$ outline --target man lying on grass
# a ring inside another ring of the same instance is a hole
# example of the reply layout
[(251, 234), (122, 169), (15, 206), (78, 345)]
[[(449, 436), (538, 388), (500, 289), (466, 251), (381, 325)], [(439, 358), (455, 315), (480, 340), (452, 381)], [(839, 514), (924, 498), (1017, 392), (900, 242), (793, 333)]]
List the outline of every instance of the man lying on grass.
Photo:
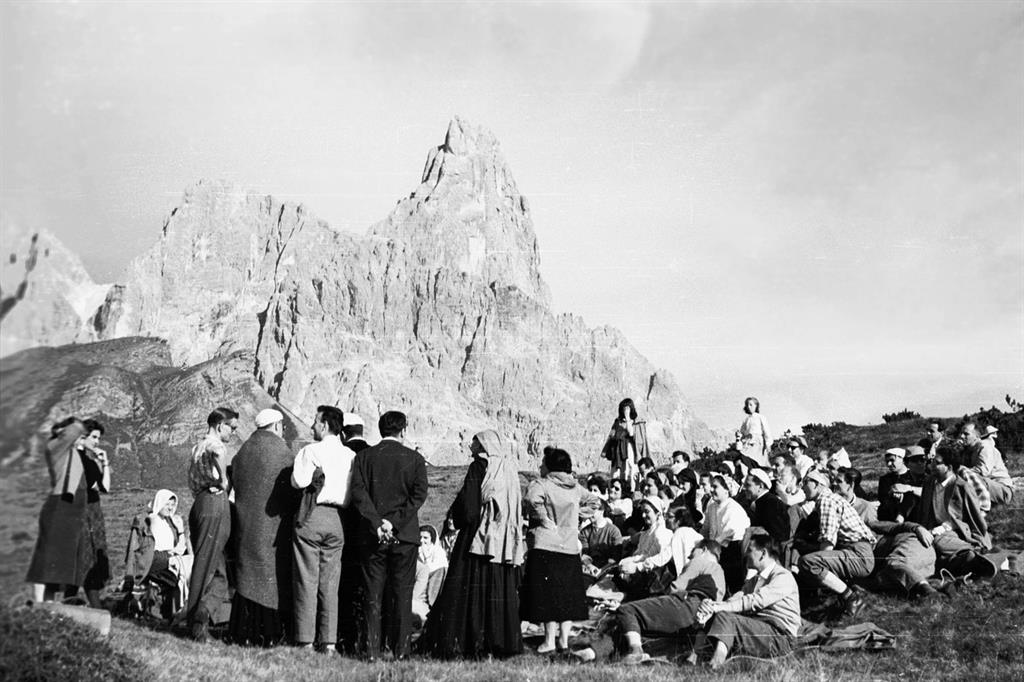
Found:
[(758, 657), (773, 657), (786, 654), (793, 650), (801, 622), (799, 595), (796, 580), (790, 572), (778, 564), (778, 547), (768, 534), (754, 532), (750, 537), (745, 559), (747, 563), (756, 573), (746, 580), (741, 590), (725, 601), (704, 601), (698, 609), (697, 617), (699, 622), (707, 622), (706, 631), (698, 634), (693, 651), (685, 661), (690, 664), (696, 664), (700, 658), (711, 652), (709, 664), (714, 668), (721, 666), (729, 656), (744, 655)]
[(724, 574), (719, 563), (720, 546), (712, 540), (703, 540), (693, 548), (686, 567), (673, 583), (672, 594), (652, 597), (622, 604), (612, 618), (608, 632), (591, 641), (589, 646), (572, 652), (582, 663), (612, 656), (617, 647), (625, 653), (621, 661), (627, 664), (639, 664), (650, 658), (642, 649), (641, 635), (674, 635), (697, 624), (697, 613), (702, 602), (721, 599), (725, 590)]

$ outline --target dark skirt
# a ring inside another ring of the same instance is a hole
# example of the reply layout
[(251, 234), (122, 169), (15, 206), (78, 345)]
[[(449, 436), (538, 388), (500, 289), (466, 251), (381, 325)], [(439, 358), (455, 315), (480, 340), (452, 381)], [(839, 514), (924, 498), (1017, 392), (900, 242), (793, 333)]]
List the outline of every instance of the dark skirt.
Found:
[(85, 510), (84, 525), (79, 544), (79, 566), (82, 573), (79, 584), (87, 590), (101, 590), (110, 579), (111, 575), (107, 547), (105, 528), (105, 520), (99, 498), (99, 494), (89, 490), (89, 499)]
[(269, 608), (246, 598), (236, 591), (233, 597), (228, 632), (228, 640), (236, 645), (269, 647), (282, 643), (285, 637), (284, 623), (278, 610)]
[(84, 531), (86, 511), (86, 488), (81, 484), (74, 495), (51, 495), (47, 497), (39, 516), (39, 533), (31, 562), (26, 577), (27, 582), (59, 585), (80, 585), (85, 571), (80, 567), (80, 554), (79, 549)]
[(589, 614), (586, 601), (581, 559), (579, 554), (566, 554), (535, 549), (530, 549), (527, 555), (520, 611), (522, 620), (537, 623), (586, 620)]
[(519, 613), (519, 591), (521, 579), (521, 567), (505, 564), (492, 563), (488, 558), (467, 553), (473, 534), (462, 532), (458, 536), (443, 586), (429, 614), (421, 636), (415, 645), (419, 653), (439, 658), (477, 658), (490, 656), (505, 657), (522, 653), (521, 627)]

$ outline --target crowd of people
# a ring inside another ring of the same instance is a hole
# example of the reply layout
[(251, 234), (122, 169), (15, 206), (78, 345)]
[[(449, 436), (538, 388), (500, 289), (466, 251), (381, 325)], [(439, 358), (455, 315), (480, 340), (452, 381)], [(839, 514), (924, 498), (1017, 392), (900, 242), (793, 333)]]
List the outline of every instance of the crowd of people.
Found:
[[(517, 460), (505, 438), (489, 429), (471, 438), (471, 463), (441, 529), (419, 523), (419, 511), (429, 495), (425, 458), (404, 443), (407, 420), (403, 412), (385, 412), (378, 420), (380, 443), (368, 445), (360, 416), (326, 405), (317, 407), (312, 442), (293, 454), (283, 438), (283, 414), (270, 408), (256, 415), (253, 433), (231, 457), (226, 444), (238, 427), (239, 413), (221, 406), (209, 414), (206, 433), (192, 451), (187, 474), (193, 501), (185, 526), (174, 491), (157, 491), (148, 516), (132, 527), (139, 539), (127, 574), (161, 589), (163, 614), (202, 642), (230, 604), (225, 640), (242, 645), (273, 646), (285, 643), (374, 659), (418, 654), (441, 658), (509, 657), (523, 652), (524, 622), (543, 630), (538, 654), (563, 653), (583, 662), (611, 659), (643, 662), (643, 636), (691, 634), (693, 648), (686, 661), (720, 665), (731, 655), (774, 656), (793, 650), (805, 608), (822, 600), (851, 618), (861, 612), (864, 590), (885, 590), (918, 600), (942, 599), (960, 577), (992, 578), (999, 569), (985, 554), (992, 546), (986, 515), (1013, 498), (1012, 482), (995, 441), (998, 431), (966, 422), (954, 442), (936, 422), (921, 442), (887, 449), (876, 501), (868, 501), (845, 449), (809, 456), (805, 437), (786, 434), (783, 451), (775, 450), (757, 399), (748, 397), (738, 439), (722, 459), (700, 460), (680, 449), (661, 467), (652, 460), (634, 403), (624, 399), (602, 451), (610, 471), (579, 477), (565, 449), (545, 447), (538, 477), (522, 489)], [(94, 607), (110, 575), (99, 494), (110, 489), (110, 462), (99, 446), (103, 425), (71, 418), (54, 426), (46, 451), (52, 487), (40, 515), (39, 536), (27, 577), (39, 602), (81, 587)], [(572, 637), (575, 625), (596, 611), (606, 613), (590, 638)]]

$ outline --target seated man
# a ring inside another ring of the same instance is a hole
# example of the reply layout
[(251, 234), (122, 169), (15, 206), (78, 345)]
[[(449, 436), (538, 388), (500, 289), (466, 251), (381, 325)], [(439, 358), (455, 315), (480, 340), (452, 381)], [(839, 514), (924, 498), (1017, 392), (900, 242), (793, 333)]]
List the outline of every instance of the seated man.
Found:
[(810, 471), (804, 481), (804, 491), (809, 501), (815, 502), (815, 512), (819, 520), (817, 549), (800, 557), (798, 564), (800, 575), (811, 583), (825, 588), (839, 595), (843, 603), (845, 614), (855, 616), (863, 606), (863, 600), (845, 581), (867, 577), (874, 570), (874, 552), (875, 536), (852, 506), (845, 500), (831, 492), (829, 475), (819, 471)]
[(700, 605), (697, 615), (698, 621), (707, 623), (706, 632), (699, 633), (692, 652), (686, 661), (696, 665), (699, 656), (706, 655), (709, 642), (715, 646), (709, 662), (714, 669), (721, 666), (730, 655), (744, 655), (758, 657), (770, 657), (783, 655), (792, 651), (802, 621), (798, 587), (792, 574), (777, 563), (777, 546), (768, 534), (755, 533), (750, 536), (746, 556), (747, 564), (757, 573), (746, 580), (741, 590), (725, 601), (705, 601)]
[(696, 624), (697, 609), (704, 600), (720, 600), (724, 594), (725, 586), (724, 575), (718, 561), (720, 547), (714, 541), (706, 540), (697, 544), (692, 551), (685, 569), (674, 581), (671, 594), (647, 598), (621, 605), (614, 614), (614, 621), (608, 632), (591, 642), (590, 646), (573, 652), (581, 661), (587, 662), (611, 656), (616, 648), (614, 639), (617, 634), (620, 640), (619, 651), (625, 652), (624, 663), (639, 663), (648, 658), (642, 648), (641, 636), (656, 634), (673, 635)]
[(946, 569), (957, 576), (970, 573), (978, 577), (994, 577), (998, 568), (981, 553), (992, 546), (986, 520), (976, 493), (966, 481), (956, 476), (955, 472), (963, 463), (963, 452), (954, 446), (940, 445), (935, 456), (930, 462), (932, 473), (925, 484), (920, 502), (915, 508), (905, 527), (919, 533), (918, 526), (923, 527), (924, 540), (930, 540), (936, 552), (938, 569)]
[(1012, 500), (1013, 488), (1012, 481), (999, 450), (995, 447), (995, 439), (991, 437), (982, 439), (975, 424), (967, 421), (962, 428), (961, 437), (969, 449), (970, 459), (965, 464), (978, 473), (984, 480), (989, 490), (992, 505), (1008, 504)]
[(751, 469), (744, 483), (745, 488), (751, 501), (748, 511), (750, 522), (751, 532), (756, 528), (760, 528), (766, 531), (778, 543), (786, 542), (791, 536), (791, 521), (788, 507), (772, 490), (772, 482), (767, 472), (761, 469)]
[[(878, 483), (878, 498), (879, 502), (878, 517), (880, 521), (902, 521), (907, 509), (913, 506), (920, 494), (920, 487), (923, 482), (923, 476), (913, 474), (909, 469), (905, 460), (909, 450), (897, 447), (886, 450), (884, 460), (888, 472), (880, 477)], [(924, 450), (917, 445), (913, 449), (913, 457), (926, 455)]]

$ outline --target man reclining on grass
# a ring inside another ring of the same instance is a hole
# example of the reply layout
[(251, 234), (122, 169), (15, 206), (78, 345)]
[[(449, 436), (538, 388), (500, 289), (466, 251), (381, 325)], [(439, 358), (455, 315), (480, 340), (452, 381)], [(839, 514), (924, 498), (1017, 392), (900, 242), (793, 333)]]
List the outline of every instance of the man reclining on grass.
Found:
[(629, 664), (641, 663), (649, 658), (642, 650), (641, 634), (674, 635), (697, 624), (697, 611), (703, 601), (721, 599), (725, 590), (724, 574), (718, 562), (720, 547), (715, 541), (705, 540), (697, 544), (691, 552), (690, 560), (683, 572), (672, 583), (673, 594), (647, 598), (621, 605), (613, 617), (615, 622), (610, 629), (587, 647), (573, 652), (583, 663), (609, 657), (615, 653), (617, 640), (626, 653), (622, 662)]
[(709, 663), (714, 668), (721, 666), (729, 656), (775, 657), (786, 654), (793, 650), (801, 624), (799, 593), (795, 577), (778, 563), (778, 548), (773, 539), (765, 533), (751, 533), (745, 557), (747, 565), (757, 572), (746, 580), (741, 590), (725, 601), (704, 601), (697, 610), (698, 622), (707, 622), (706, 632), (699, 632), (692, 652), (685, 662), (696, 665), (700, 658), (711, 652)]

